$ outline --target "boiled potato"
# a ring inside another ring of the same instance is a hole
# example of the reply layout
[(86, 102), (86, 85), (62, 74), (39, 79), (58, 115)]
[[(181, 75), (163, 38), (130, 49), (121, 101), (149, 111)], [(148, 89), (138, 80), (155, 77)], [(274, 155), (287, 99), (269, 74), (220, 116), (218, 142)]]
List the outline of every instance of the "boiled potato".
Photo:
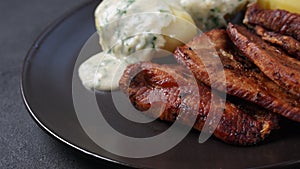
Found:
[(172, 10), (173, 15), (175, 15), (177, 19), (176, 19), (168, 26), (162, 29), (162, 33), (165, 35), (164, 37), (166, 41), (165, 46), (162, 48), (172, 52), (176, 49), (176, 47), (184, 44), (191, 40), (197, 33), (197, 28), (193, 20), (189, 14), (187, 12), (173, 8), (171, 8)]
[(268, 9), (281, 9), (300, 14), (300, 1), (298, 0), (258, 0), (258, 2), (263, 8)]

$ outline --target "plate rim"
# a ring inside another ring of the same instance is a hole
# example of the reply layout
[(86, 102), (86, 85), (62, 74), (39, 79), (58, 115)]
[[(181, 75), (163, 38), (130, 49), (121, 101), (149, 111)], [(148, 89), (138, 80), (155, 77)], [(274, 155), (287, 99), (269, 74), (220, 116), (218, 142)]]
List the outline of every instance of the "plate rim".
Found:
[[(33, 41), (29, 49), (22, 62), (20, 82), (20, 91), (23, 102), (28, 112), (37, 125), (49, 135), (53, 138), (61, 143), (63, 143), (80, 152), (95, 158), (100, 159), (104, 161), (114, 165), (118, 165), (122, 167), (141, 168), (146, 168), (140, 166), (119, 161), (92, 152), (70, 142), (60, 136), (43, 124), (35, 114), (30, 105), (26, 95), (25, 88), (25, 79), (28, 66), (30, 60), (35, 54), (46, 38), (51, 35), (52, 31), (54, 31), (56, 27), (63, 23), (67, 19), (79, 10), (88, 6), (95, 2), (101, 3), (103, 0), (88, 0), (88, 2), (83, 3), (76, 6), (53, 21), (46, 25)], [(256, 168), (269, 168), (288, 167), (292, 167), (296, 165), (300, 165), (300, 160), (290, 160), (290, 161), (255, 167)]]
[[(100, 155), (80, 147), (63, 138), (57, 134), (49, 128), (43, 124), (35, 114), (35, 113), (32, 109), (29, 103), (29, 100), (26, 95), (25, 88), (26, 84), (25, 83), (25, 79), (28, 66), (28, 64), (31, 59), (36, 53), (40, 46), (48, 36), (50, 36), (52, 31), (54, 31), (57, 26), (58, 26), (75, 13), (79, 10), (88, 6), (95, 2), (95, 0), (90, 0), (89, 1), (78, 5), (68, 11), (60, 16), (49, 24), (45, 26), (45, 27), (37, 36), (31, 45), (29, 49), (22, 62), (20, 82), (20, 91), (22, 99), (23, 102), (27, 110), (31, 117), (40, 128), (53, 138), (61, 143), (63, 143), (80, 152), (93, 157), (103, 160), (104, 162), (108, 162), (112, 164), (119, 165), (123, 167), (142, 168), (138, 166), (126, 163), (111, 159), (111, 158)], [(99, 4), (102, 0), (96, 0)]]

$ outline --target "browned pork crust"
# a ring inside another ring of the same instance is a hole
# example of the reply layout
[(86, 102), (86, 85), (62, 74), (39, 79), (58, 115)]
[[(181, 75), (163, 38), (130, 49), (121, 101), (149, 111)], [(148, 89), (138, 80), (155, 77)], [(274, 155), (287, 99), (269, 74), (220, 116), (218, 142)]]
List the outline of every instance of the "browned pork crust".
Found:
[(256, 4), (252, 4), (254, 5), (249, 6), (246, 12), (245, 16), (244, 23), (250, 25), (258, 25), (263, 26), (263, 27), (281, 34), (285, 35), (289, 35), (300, 41), (300, 15), (283, 10), (270, 10), (260, 9), (260, 7)]
[[(203, 62), (204, 58), (208, 64), (209, 62), (209, 58), (212, 57), (208, 45), (204, 44), (203, 43), (208, 37), (216, 50), (223, 64), (226, 77), (226, 85), (228, 94), (241, 98), (259, 105), (269, 110), (280, 114), (293, 120), (300, 122), (300, 104), (297, 97), (288, 93), (277, 85), (263, 74), (258, 68), (238, 53), (228, 36), (225, 30), (216, 29), (206, 33), (205, 35), (200, 35), (186, 45), (181, 47), (178, 47), (174, 54), (174, 55), (178, 62), (190, 69), (198, 80), (209, 86), (213, 83), (216, 84), (220, 84), (224, 83), (221, 78), (210, 78), (207, 72), (207, 69), (215, 69), (206, 66)], [(218, 76), (218, 70), (215, 70), (213, 76)], [(214, 85), (216, 89), (223, 90), (216, 85)], [(200, 57), (197, 53), (201, 55)]]
[[(183, 124), (189, 124), (189, 117), (192, 115), (197, 115), (197, 120), (193, 127), (198, 130), (201, 130), (206, 120), (210, 109), (212, 93), (209, 88), (199, 82), (198, 88), (191, 86), (192, 77), (183, 73), (180, 68), (176, 68), (150, 63), (139, 63), (127, 67), (120, 81), (120, 89), (127, 94), (132, 103), (138, 110), (145, 111), (149, 109), (154, 102), (160, 102), (161, 104), (165, 104), (165, 108), (159, 117), (162, 120), (173, 122), (179, 118)], [(233, 144), (244, 145), (252, 145), (264, 140), (271, 130), (278, 127), (278, 117), (273, 113), (269, 112), (257, 106), (251, 109), (245, 105), (241, 104), (237, 105), (226, 101), (225, 109), (220, 122), (214, 132), (215, 136), (225, 142)], [(198, 99), (194, 99), (195, 92), (199, 92), (200, 98)], [(155, 116), (155, 112), (146, 112), (151, 116)], [(217, 103), (216, 108), (222, 108)], [(185, 111), (180, 112), (180, 109), (184, 109)]]
[(290, 55), (298, 60), (300, 60), (300, 42), (293, 38), (294, 37), (279, 34), (274, 32), (268, 31), (262, 27), (260, 26), (256, 26), (255, 29), (256, 33), (264, 40), (270, 43), (280, 47), (286, 51)]
[(286, 53), (281, 51), (277, 48), (266, 43), (259, 37), (245, 28), (241, 26), (229, 24), (227, 30), (230, 37), (233, 42), (245, 56), (251, 60), (254, 64), (258, 66), (261, 71), (272, 80), (279, 85), (283, 87), (290, 92), (295, 95), (300, 96), (300, 61), (290, 57)]

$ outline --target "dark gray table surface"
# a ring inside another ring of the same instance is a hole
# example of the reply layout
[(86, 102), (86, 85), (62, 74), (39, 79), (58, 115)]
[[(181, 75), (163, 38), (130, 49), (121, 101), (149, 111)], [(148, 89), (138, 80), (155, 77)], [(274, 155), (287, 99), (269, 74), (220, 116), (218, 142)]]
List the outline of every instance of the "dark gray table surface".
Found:
[(23, 60), (27, 52), (37, 36), (42, 32), (45, 27), (62, 15), (88, 0), (28, 0), (24, 1), (16, 0), (0, 0), (0, 20), (1, 24), (0, 29), (0, 120), (0, 168), (10, 168), (14, 169), (25, 168), (62, 168), (66, 169), (87, 168), (109, 168), (104, 162), (87, 156), (70, 148), (59, 142), (44, 132), (33, 120), (27, 111), (22, 100), (20, 90), (20, 77)]

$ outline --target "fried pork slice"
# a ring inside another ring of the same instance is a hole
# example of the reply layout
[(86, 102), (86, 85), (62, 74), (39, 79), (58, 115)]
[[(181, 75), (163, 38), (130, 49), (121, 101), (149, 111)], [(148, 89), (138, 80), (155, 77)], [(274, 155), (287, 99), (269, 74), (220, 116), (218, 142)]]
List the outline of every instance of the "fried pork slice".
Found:
[(270, 43), (278, 46), (285, 50), (286, 52), (295, 58), (300, 61), (300, 42), (293, 38), (294, 37), (279, 34), (274, 32), (268, 31), (262, 27), (260, 26), (255, 26), (256, 35), (257, 34), (264, 40)]
[[(215, 29), (197, 37), (186, 45), (184, 46), (178, 47), (174, 54), (177, 61), (191, 70), (194, 74), (195, 78), (207, 85), (215, 84), (214, 87), (219, 90), (224, 90), (217, 85), (220, 84), (225, 83), (228, 94), (238, 97), (256, 104), (266, 109), (277, 113), (293, 120), (300, 122), (300, 103), (298, 97), (295, 96), (285, 91), (262, 73), (255, 65), (246, 58), (240, 54), (228, 36), (225, 30), (219, 29)], [(223, 64), (224, 71), (226, 78), (226, 82), (222, 82), (222, 78), (218, 78), (220, 69), (215, 67), (212, 59), (212, 66), (203, 63), (210, 63), (210, 58), (212, 58), (210, 50), (211, 47), (204, 43), (208, 37), (217, 52), (221, 61)], [(213, 75), (209, 76), (207, 69), (215, 73)]]
[[(206, 120), (210, 109), (212, 94), (210, 88), (200, 83), (196, 87), (191, 85), (193, 77), (184, 73), (181, 69), (147, 62), (142, 63), (131, 65), (126, 69), (120, 81), (120, 87), (122, 91), (128, 95), (131, 102), (139, 111), (145, 111), (151, 108), (152, 103), (160, 102), (161, 104), (165, 104), (165, 108), (162, 112), (159, 117), (162, 120), (172, 122), (180, 119), (182, 124), (189, 124), (189, 117), (194, 115), (198, 118), (193, 126), (196, 129), (201, 131)], [(241, 104), (237, 105), (227, 101), (225, 104), (225, 109), (214, 133), (216, 137), (223, 141), (231, 144), (244, 145), (253, 145), (265, 139), (273, 129), (278, 128), (278, 116), (263, 109), (256, 106), (249, 107), (247, 104)], [(199, 92), (199, 99), (194, 99), (195, 92)], [(154, 116), (156, 112), (147, 112), (147, 115)], [(217, 108), (221, 108), (220, 105), (213, 105)], [(183, 109), (188, 111), (179, 111)]]
[(251, 32), (244, 27), (236, 25), (229, 24), (227, 29), (229, 36), (233, 42), (244, 55), (256, 65), (263, 73), (280, 86), (284, 88), (294, 95), (300, 96), (300, 61), (296, 60), (297, 59), (292, 58), (284, 52), (277, 48), (268, 44), (255, 34)]
[(300, 15), (283, 10), (269, 10), (261, 9), (258, 4), (254, 4), (250, 6), (249, 6), (246, 12), (244, 20), (244, 23), (248, 25), (258, 25), (263, 26), (263, 27), (281, 34), (285, 35), (289, 35), (300, 41)]

